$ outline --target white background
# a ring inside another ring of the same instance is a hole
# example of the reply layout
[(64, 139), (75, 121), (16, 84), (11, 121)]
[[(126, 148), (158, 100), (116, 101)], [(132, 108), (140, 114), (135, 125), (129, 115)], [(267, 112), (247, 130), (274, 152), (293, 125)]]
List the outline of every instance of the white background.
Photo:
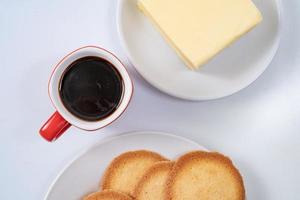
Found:
[[(49, 1), (33, 0), (0, 0), (0, 111), (0, 199), (14, 199), (37, 200), (42, 199), (50, 184), (61, 168), (79, 152), (106, 137), (134, 130), (157, 130), (169, 132), (190, 138), (212, 150), (219, 151), (230, 156), (244, 175), (249, 200), (293, 200), (300, 199), (300, 38), (300, 0), (283, 0), (283, 32), (281, 45), (275, 59), (263, 75), (248, 88), (232, 96), (220, 100), (195, 103), (176, 99), (159, 92), (143, 80), (133, 69), (120, 46), (116, 30), (116, 0), (77, 0), (69, 1), (53, 0)], [(114, 124), (102, 130), (90, 134), (72, 127), (59, 141), (51, 144), (46, 142), (39, 136), (38, 131), (41, 125), (54, 111), (47, 94), (47, 83), (52, 69), (59, 59), (74, 49), (89, 44), (98, 45), (113, 51), (126, 63), (134, 80), (135, 90), (133, 100), (125, 114)]]

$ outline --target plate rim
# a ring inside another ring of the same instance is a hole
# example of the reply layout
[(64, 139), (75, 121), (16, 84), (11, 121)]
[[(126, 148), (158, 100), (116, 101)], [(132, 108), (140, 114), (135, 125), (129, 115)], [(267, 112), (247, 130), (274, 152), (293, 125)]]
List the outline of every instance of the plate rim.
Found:
[(138, 135), (152, 135), (167, 136), (173, 138), (179, 139), (187, 142), (192, 143), (197, 146), (198, 146), (204, 150), (209, 151), (206, 147), (188, 138), (179, 135), (166, 132), (162, 131), (144, 130), (140, 131), (130, 131), (122, 133), (120, 133), (116, 135), (102, 139), (99, 141), (91, 145), (86, 147), (77, 153), (68, 161), (66, 163), (62, 168), (63, 169), (59, 170), (57, 174), (51, 182), (47, 190), (43, 196), (43, 200), (48, 200), (50, 194), (54, 186), (64, 172), (78, 159), (84, 155), (88, 152), (102, 144), (106, 143), (119, 138)]
[(272, 54), (266, 60), (266, 64), (257, 77), (256, 77), (248, 83), (244, 84), (238, 89), (225, 95), (215, 95), (208, 97), (195, 96), (179, 94), (170, 90), (165, 89), (159, 86), (155, 81), (151, 80), (144, 75), (139, 69), (136, 61), (133, 56), (130, 52), (125, 39), (121, 26), (121, 10), (125, 1), (128, 0), (118, 0), (117, 5), (116, 21), (117, 31), (118, 37), (122, 47), (124, 50), (128, 60), (132, 65), (136, 72), (147, 82), (152, 86), (167, 95), (184, 100), (193, 101), (203, 101), (216, 100), (228, 97), (233, 95), (247, 88), (259, 78), (266, 70), (271, 64), (277, 54), (281, 42), (282, 34), (282, 23), (283, 25), (282, 15), (283, 11), (282, 0), (275, 0), (278, 12), (278, 31), (275, 42), (275, 46), (272, 50)]

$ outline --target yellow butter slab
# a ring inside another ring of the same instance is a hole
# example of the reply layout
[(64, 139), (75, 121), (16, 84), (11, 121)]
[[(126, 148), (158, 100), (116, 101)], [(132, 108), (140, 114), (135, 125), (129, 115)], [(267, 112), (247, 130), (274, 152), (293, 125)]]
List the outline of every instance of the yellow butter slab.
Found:
[(256, 7), (251, 0), (139, 0), (138, 4), (140, 8), (151, 20), (158, 28), (164, 37), (188, 66), (193, 69), (197, 69), (202, 65), (206, 63), (222, 50), (238, 39), (249, 31), (262, 21), (262, 16), (260, 12)]

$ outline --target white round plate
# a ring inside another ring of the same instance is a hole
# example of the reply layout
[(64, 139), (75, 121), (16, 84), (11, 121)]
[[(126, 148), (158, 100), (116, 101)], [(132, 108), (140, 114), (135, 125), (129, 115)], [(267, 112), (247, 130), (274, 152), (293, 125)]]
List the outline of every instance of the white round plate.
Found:
[(264, 18), (263, 22), (228, 48), (223, 51), (207, 64), (195, 72), (188, 69), (175, 53), (148, 19), (141, 13), (137, 7), (137, 0), (119, 0), (117, 22), (119, 34), (123, 46), (126, 51), (129, 58), (136, 69), (147, 81), (162, 91), (173, 96), (189, 100), (207, 100), (221, 98), (232, 94), (246, 87), (258, 78), (268, 66), (273, 58), (278, 48), (280, 40), (280, 11), (281, 7), (280, 0), (253, 0), (261, 12)]
[(184, 138), (177, 136), (164, 133), (151, 132), (141, 132), (122, 135), (105, 140), (86, 151), (75, 159), (61, 172), (53, 183), (44, 199), (45, 200), (60, 200), (64, 199), (71, 200), (81, 200), (83, 196), (87, 195), (89, 193), (99, 190), (99, 183), (105, 169), (113, 158), (122, 153), (127, 151), (134, 150), (145, 149), (155, 151), (160, 153), (167, 158), (173, 159), (182, 154), (188, 151), (197, 150), (206, 150), (205, 148), (194, 142)]

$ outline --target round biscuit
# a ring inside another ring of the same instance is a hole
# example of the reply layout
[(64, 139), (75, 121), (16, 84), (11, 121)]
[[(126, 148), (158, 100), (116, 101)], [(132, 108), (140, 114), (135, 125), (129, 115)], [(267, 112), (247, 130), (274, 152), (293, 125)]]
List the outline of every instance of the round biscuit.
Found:
[(107, 169), (104, 175), (102, 182), (102, 190), (110, 189), (122, 192), (131, 196), (132, 196), (135, 188), (137, 184), (146, 171), (155, 163), (161, 161), (166, 161), (167, 159), (157, 153), (149, 151), (143, 150), (136, 151), (132, 151), (124, 153), (115, 158), (111, 163)]
[(104, 190), (106, 191), (101, 191), (90, 194), (83, 198), (83, 200), (132, 200), (132, 198), (125, 194), (116, 191), (108, 190)]
[(174, 162), (168, 161), (162, 161), (155, 164), (147, 170), (144, 175), (139, 182), (135, 190), (134, 195), (135, 199), (138, 200), (164, 200), (165, 198), (166, 193), (165, 189), (166, 185), (166, 182), (174, 164)]
[(166, 194), (166, 200), (180, 200), (185, 199), (194, 200), (245, 200), (245, 191), (242, 178), (238, 170), (234, 166), (231, 160), (227, 157), (218, 153), (203, 152), (201, 151), (196, 151), (185, 154), (178, 159), (173, 168), (167, 181)]

